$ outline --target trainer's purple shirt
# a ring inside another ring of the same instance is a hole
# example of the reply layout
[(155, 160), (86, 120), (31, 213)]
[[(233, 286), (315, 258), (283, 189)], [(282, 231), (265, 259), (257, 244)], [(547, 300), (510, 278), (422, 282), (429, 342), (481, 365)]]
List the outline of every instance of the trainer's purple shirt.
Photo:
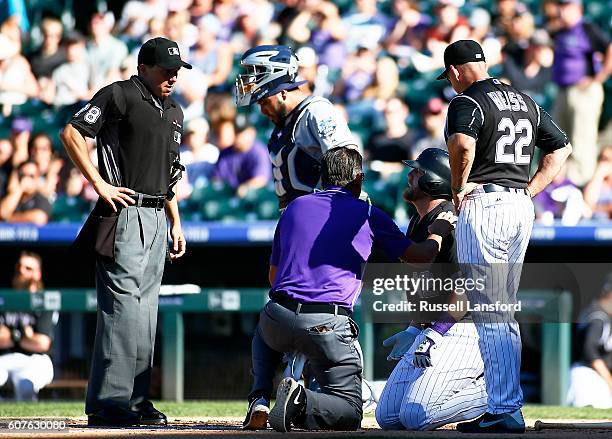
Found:
[(270, 261), (278, 269), (271, 291), (281, 291), (289, 297), (304, 303), (311, 302), (335, 303), (351, 310), (360, 291), (363, 266), (370, 254), (374, 243), (382, 247), (390, 258), (397, 260), (411, 243), (386, 213), (356, 198), (347, 190), (335, 186), (323, 191), (302, 196), (291, 202), (279, 220), (275, 233)]

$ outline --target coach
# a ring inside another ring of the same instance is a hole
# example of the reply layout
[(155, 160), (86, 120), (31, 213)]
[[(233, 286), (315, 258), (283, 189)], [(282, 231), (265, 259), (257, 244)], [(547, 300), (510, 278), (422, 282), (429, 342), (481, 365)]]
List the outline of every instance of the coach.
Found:
[(277, 352), (300, 352), (307, 357), (313, 374), (322, 389), (320, 393), (305, 389), (291, 377), (284, 378), (277, 389), (276, 402), (269, 415), (269, 423), (276, 431), (289, 431), (292, 424), (301, 428), (331, 430), (354, 430), (359, 427), (362, 416), (361, 360), (355, 345), (359, 329), (350, 317), (361, 286), (361, 272), (375, 242), (392, 258), (420, 262), (432, 262), (439, 250), (442, 238), (452, 230), (453, 213), (444, 213), (430, 227), (428, 239), (421, 243), (413, 243), (403, 235), (389, 216), (359, 199), (363, 177), (361, 155), (355, 149), (340, 147), (328, 151), (322, 156), (321, 171), (323, 191), (303, 196), (291, 202), (281, 217), (275, 233), (270, 264), (271, 298), (260, 315), (260, 330), (265, 343)]
[[(77, 240), (95, 249), (98, 310), (95, 342), (85, 409), (89, 425), (125, 426), (143, 424), (166, 425), (166, 416), (154, 408), (148, 399), (157, 319), (158, 297), (168, 247), (166, 214), (170, 222), (170, 236), (173, 243), (169, 253), (171, 260), (184, 255), (185, 245), (174, 188), (181, 174), (178, 150), (182, 135), (183, 114), (179, 105), (169, 96), (177, 79), (178, 69), (192, 67), (181, 60), (177, 43), (163, 38), (154, 38), (143, 44), (138, 56), (138, 74), (125, 81), (116, 82), (103, 88), (76, 114), (62, 132), (61, 138), (70, 157), (96, 190), (100, 198)], [(89, 157), (85, 137), (97, 137), (99, 171), (95, 168)]]

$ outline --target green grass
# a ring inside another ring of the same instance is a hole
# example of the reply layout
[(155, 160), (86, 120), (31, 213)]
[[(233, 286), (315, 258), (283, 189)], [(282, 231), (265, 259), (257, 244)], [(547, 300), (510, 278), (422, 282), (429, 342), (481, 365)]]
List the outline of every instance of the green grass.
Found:
[[(182, 403), (166, 402), (155, 402), (156, 407), (171, 417), (197, 417), (201, 416), (216, 417), (223, 417), (227, 416), (240, 417), (244, 415), (247, 405), (245, 401), (187, 401)], [(48, 402), (26, 403), (0, 402), (0, 417), (76, 417), (83, 416), (83, 402)], [(535, 405), (528, 405), (523, 408), (524, 417), (531, 419), (580, 419), (607, 420), (611, 418), (610, 411), (590, 408), (581, 408)]]

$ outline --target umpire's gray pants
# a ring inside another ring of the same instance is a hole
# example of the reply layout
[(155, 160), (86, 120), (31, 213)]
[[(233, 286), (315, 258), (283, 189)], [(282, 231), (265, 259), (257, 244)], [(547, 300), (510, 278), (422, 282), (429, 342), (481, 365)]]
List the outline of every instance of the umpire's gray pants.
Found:
[(93, 357), (88, 387), (85, 411), (90, 414), (109, 406), (114, 406), (129, 409), (147, 398), (151, 375), (158, 308), (158, 298), (164, 267), (167, 244), (167, 225), (165, 211), (133, 206), (120, 210), (115, 241), (115, 261), (98, 259), (96, 263), (97, 323)]
[(306, 390), (307, 396), (306, 418), (304, 424), (297, 426), (309, 429), (342, 430), (354, 430), (360, 427), (363, 414), (361, 394), (362, 390), (362, 367), (360, 357), (354, 343), (358, 334), (357, 325), (348, 316), (321, 313), (307, 314), (292, 311), (270, 300), (261, 312), (259, 324), (263, 338), (267, 345), (279, 352), (291, 352), (296, 351), (304, 354), (309, 362), (309, 369), (320, 385), (321, 393)]

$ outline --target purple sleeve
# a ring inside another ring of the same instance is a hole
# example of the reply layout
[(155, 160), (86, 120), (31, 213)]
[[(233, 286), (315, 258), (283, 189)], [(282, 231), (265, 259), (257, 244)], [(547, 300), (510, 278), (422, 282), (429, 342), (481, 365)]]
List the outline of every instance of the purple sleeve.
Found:
[(370, 225), (373, 235), (374, 242), (382, 248), (390, 259), (398, 259), (413, 242), (403, 234), (390, 216), (381, 210), (371, 206)]

